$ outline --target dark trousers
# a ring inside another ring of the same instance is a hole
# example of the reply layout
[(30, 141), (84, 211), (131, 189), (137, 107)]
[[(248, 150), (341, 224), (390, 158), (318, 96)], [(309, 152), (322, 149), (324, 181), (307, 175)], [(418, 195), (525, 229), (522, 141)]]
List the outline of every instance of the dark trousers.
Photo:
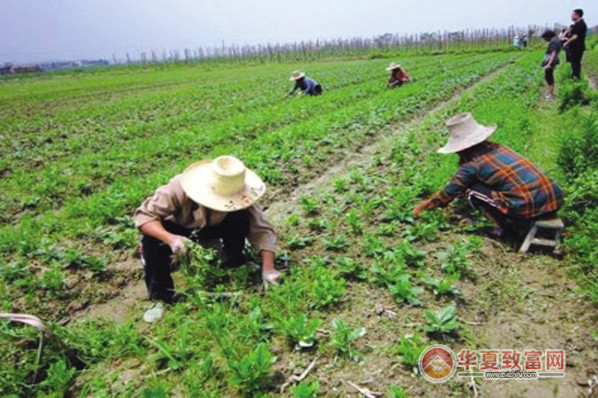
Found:
[(511, 217), (497, 209), (498, 204), (492, 198), (492, 191), (490, 187), (484, 184), (476, 183), (466, 191), (466, 197), (471, 206), (474, 208), (489, 212), (492, 217), (500, 224), (503, 229), (515, 232), (527, 232), (536, 219), (552, 218), (556, 216), (556, 212), (547, 213), (535, 218), (524, 219)]
[(581, 64), (583, 56), (583, 51), (579, 52), (571, 52), (568, 57), (568, 61), (570, 62), (572, 69), (572, 77), (577, 79), (581, 79)]
[[(223, 251), (226, 258), (225, 266), (239, 266), (245, 262), (244, 248), (246, 239), (249, 233), (249, 210), (242, 210), (227, 214), (223, 221), (217, 225), (196, 230), (184, 228), (170, 221), (162, 221), (164, 228), (171, 233), (187, 237), (196, 242), (207, 239), (222, 239)], [(168, 245), (155, 238), (143, 234), (142, 241), (142, 254), (144, 262), (145, 279), (149, 300), (161, 300), (171, 304), (174, 294), (174, 284), (171, 274), (171, 261), (172, 251)]]

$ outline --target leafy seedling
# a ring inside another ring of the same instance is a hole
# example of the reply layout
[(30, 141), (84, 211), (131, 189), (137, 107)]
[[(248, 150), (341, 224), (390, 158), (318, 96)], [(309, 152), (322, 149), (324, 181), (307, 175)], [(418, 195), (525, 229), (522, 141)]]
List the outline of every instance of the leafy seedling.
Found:
[(387, 394), (388, 398), (409, 398), (407, 394), (405, 393), (403, 389), (399, 387), (394, 386), (392, 387), (391, 387), (388, 396)]
[(332, 238), (328, 239), (326, 238), (322, 239), (322, 242), (327, 250), (334, 251), (343, 251), (347, 246), (348, 248), (348, 242), (347, 238), (343, 235), (339, 234), (335, 234)]
[(414, 374), (417, 374), (419, 370), (418, 369), (419, 358), (426, 346), (422, 341), (421, 337), (417, 334), (413, 334), (413, 335), (401, 337), (397, 350), (400, 357), (401, 362), (405, 365), (409, 367)]
[(438, 278), (428, 277), (423, 280), (433, 291), (434, 295), (444, 295), (448, 294), (456, 296), (460, 295), (460, 291), (454, 283), (460, 279), (460, 274), (458, 273), (445, 275), (442, 279)]
[(393, 281), (395, 282), (388, 285), (389, 291), (394, 299), (398, 304), (406, 302), (415, 306), (419, 306), (422, 305), (422, 301), (419, 299), (419, 295), (423, 292), (423, 288), (419, 287), (413, 286), (410, 281), (410, 275), (405, 273), (400, 276)]
[(314, 215), (318, 214), (318, 200), (310, 197), (305, 196), (300, 199), (300, 203), (303, 209), (307, 215)]
[(260, 343), (257, 347), (255, 351), (248, 354), (237, 361), (233, 360), (228, 360), (228, 366), (232, 373), (232, 377), (230, 378), (230, 382), (238, 387), (245, 395), (250, 396), (254, 393), (262, 391), (268, 387), (270, 380), (270, 371), (271, 367), (276, 361), (276, 357), (272, 355), (264, 343)]
[(294, 344), (296, 349), (307, 348), (311, 347), (315, 344), (316, 336), (316, 330), (320, 325), (320, 320), (316, 319), (310, 319), (309, 322), (305, 313), (300, 314), (284, 319), (280, 322), (279, 327), (282, 332), (292, 344)]
[(457, 332), (460, 326), (457, 319), (456, 312), (456, 308), (453, 306), (448, 306), (436, 312), (427, 309), (424, 313), (427, 322), (423, 330), (432, 335), (440, 336), (444, 339), (450, 339), (449, 335)]
[(360, 262), (348, 257), (342, 257), (336, 260), (338, 267), (338, 271), (341, 276), (357, 280), (367, 280), (367, 270), (365, 266)]
[[(336, 277), (326, 270), (320, 268), (318, 272), (314, 272), (314, 279), (311, 289), (310, 296), (312, 300), (312, 306), (319, 309), (324, 308), (332, 304), (340, 302), (345, 294), (345, 286), (346, 282), (344, 278), (340, 277)], [(317, 270), (318, 268), (313, 269)]]
[(309, 384), (304, 381), (301, 382), (296, 386), (290, 389), (293, 395), (293, 398), (313, 398), (317, 397), (320, 389), (320, 385), (318, 379)]
[(361, 353), (354, 347), (354, 341), (366, 335), (366, 329), (362, 327), (354, 329), (350, 329), (348, 325), (340, 318), (335, 318), (333, 321), (333, 326), (334, 330), (331, 336), (331, 345), (343, 356), (345, 356), (354, 361), (360, 361), (362, 357)]

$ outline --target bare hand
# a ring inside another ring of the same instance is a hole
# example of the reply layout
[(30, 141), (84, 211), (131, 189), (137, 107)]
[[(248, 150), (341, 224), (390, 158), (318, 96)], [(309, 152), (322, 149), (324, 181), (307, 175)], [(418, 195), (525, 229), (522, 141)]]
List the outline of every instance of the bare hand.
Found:
[(418, 204), (416, 206), (413, 210), (413, 213), (415, 217), (420, 217), (422, 212), (430, 207), (430, 202), (429, 200), (426, 200), (422, 201)]
[(171, 239), (168, 243), (171, 249), (174, 256), (177, 257), (184, 255), (186, 251), (187, 247), (187, 245), (190, 241), (189, 239), (183, 236), (179, 235), (173, 235)]

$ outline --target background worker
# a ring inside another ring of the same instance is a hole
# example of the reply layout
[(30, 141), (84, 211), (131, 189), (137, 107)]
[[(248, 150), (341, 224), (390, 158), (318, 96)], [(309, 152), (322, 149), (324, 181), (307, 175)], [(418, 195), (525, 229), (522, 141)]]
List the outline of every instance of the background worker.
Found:
[(406, 83), (410, 81), (410, 78), (405, 69), (400, 66), (402, 65), (393, 62), (385, 69), (390, 72), (390, 76), (387, 82), (387, 88), (392, 88), (399, 87)]
[(303, 72), (299, 71), (294, 71), (291, 76), (289, 80), (296, 82), (288, 94), (288, 96), (292, 96), (296, 90), (300, 89), (303, 94), (316, 96), (322, 94), (323, 91), (322, 86), (313, 79), (307, 76)]
[(546, 99), (554, 99), (554, 86), (555, 82), (554, 75), (554, 69), (560, 62), (559, 54), (561, 45), (559, 38), (553, 30), (545, 30), (541, 36), (548, 44), (542, 65), (545, 75), (545, 80), (547, 84), (547, 92)]
[(587, 26), (583, 18), (583, 10), (579, 9), (575, 9), (572, 13), (571, 18), (574, 23), (569, 28), (566, 40), (563, 45), (567, 55), (567, 61), (571, 64), (572, 70), (572, 78), (581, 79), (581, 65), (583, 54), (586, 49), (585, 42), (587, 31)]
[(265, 283), (276, 283), (281, 274), (274, 268), (275, 231), (256, 202), (266, 191), (265, 183), (252, 171), (246, 168), (241, 161), (231, 156), (222, 156), (212, 161), (202, 161), (195, 163), (155, 191), (154, 195), (146, 199), (134, 214), (134, 223), (143, 232), (141, 252), (149, 300), (156, 300), (153, 307), (145, 313), (144, 318), (149, 323), (161, 318), (163, 311), (162, 302), (172, 303), (174, 294), (174, 285), (171, 274), (178, 256), (184, 253), (189, 240), (199, 241), (203, 239), (222, 239), (223, 267), (239, 267), (247, 261), (244, 251), (246, 238), (255, 247), (262, 260), (262, 277)]
[(465, 196), (472, 207), (482, 210), (484, 214), (494, 225), (493, 235), (500, 238), (506, 228), (516, 232), (526, 231), (536, 219), (554, 217), (563, 202), (563, 192), (561, 188), (527, 159), (505, 146), (487, 140), (496, 130), (497, 126), (483, 126), (478, 124), (470, 113), (455, 116), (446, 122), (450, 132), (447, 145), (439, 149), (439, 153), (457, 153), (459, 157), (459, 170), (451, 179), (449, 184), (430, 198), (422, 201), (414, 208), (414, 216), (420, 216), (422, 211), (446, 206), (455, 198), (461, 195)]

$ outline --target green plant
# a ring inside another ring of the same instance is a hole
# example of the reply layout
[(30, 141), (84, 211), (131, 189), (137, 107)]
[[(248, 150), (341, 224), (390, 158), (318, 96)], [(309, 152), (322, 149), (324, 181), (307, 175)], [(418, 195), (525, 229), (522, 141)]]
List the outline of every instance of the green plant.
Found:
[(321, 240), (327, 250), (336, 251), (341, 251), (345, 249), (348, 245), (348, 240), (344, 235), (340, 234), (336, 234), (331, 238), (325, 238)]
[(318, 395), (320, 388), (319, 381), (315, 380), (310, 384), (304, 381), (300, 382), (297, 386), (290, 388), (294, 398), (314, 398)]
[(422, 302), (419, 298), (419, 295), (423, 292), (423, 288), (419, 287), (413, 286), (410, 281), (410, 275), (405, 273), (399, 276), (393, 280), (393, 282), (388, 284), (388, 288), (391, 295), (397, 303), (407, 302), (413, 305), (418, 306), (422, 304)]
[(387, 394), (388, 398), (408, 398), (408, 396), (401, 387), (394, 387), (391, 387), (388, 396)]
[(457, 243), (446, 250), (438, 252), (436, 254), (437, 259), (441, 261), (441, 268), (446, 272), (450, 274), (459, 274), (472, 279), (475, 278), (475, 272), (470, 267), (470, 261), (468, 257), (468, 254), (472, 246), (466, 242), (464, 243)]
[(231, 360), (227, 361), (232, 374), (230, 382), (235, 385), (245, 394), (249, 396), (254, 393), (262, 391), (266, 389), (270, 380), (270, 370), (276, 359), (270, 352), (265, 344), (260, 343), (254, 351), (244, 356), (239, 361)]
[(442, 278), (438, 278), (428, 277), (423, 280), (427, 285), (433, 289), (434, 294), (438, 295), (451, 294), (456, 296), (460, 295), (460, 291), (454, 283), (460, 279), (460, 273), (455, 273), (453, 274), (447, 274)]
[(312, 347), (314, 345), (316, 338), (316, 330), (320, 325), (320, 321), (317, 319), (311, 319), (308, 321), (307, 316), (304, 312), (295, 316), (291, 316), (280, 321), (279, 326), (280, 330), (295, 347), (297, 349)]
[(348, 257), (342, 257), (337, 259), (336, 263), (338, 267), (338, 271), (343, 277), (347, 277), (352, 278), (356, 280), (367, 280), (367, 270), (363, 263)]
[(445, 337), (447, 335), (457, 332), (460, 326), (457, 319), (456, 310), (455, 306), (448, 306), (436, 312), (426, 310), (424, 313), (427, 323), (424, 327), (424, 331), (431, 334)]
[(59, 398), (64, 396), (73, 380), (76, 370), (75, 368), (70, 368), (64, 360), (60, 359), (49, 367), (46, 379), (40, 383), (40, 387), (44, 392), (43, 396)]
[(404, 260), (406, 265), (414, 267), (423, 267), (425, 264), (426, 256), (426, 252), (422, 250), (416, 250), (410, 242), (403, 242), (398, 248), (399, 253), (400, 253)]
[(324, 308), (332, 304), (340, 302), (345, 294), (345, 279), (341, 277), (336, 277), (328, 270), (321, 268), (313, 268), (313, 280), (310, 293), (313, 307), (318, 308)]
[(303, 209), (307, 215), (314, 215), (318, 213), (318, 208), (319, 204), (317, 199), (305, 196), (304, 196), (300, 199), (300, 203)]
[(366, 330), (364, 327), (352, 329), (340, 318), (335, 318), (333, 321), (333, 327), (334, 329), (331, 336), (331, 344), (341, 355), (345, 356), (354, 361), (359, 361), (362, 359), (362, 355), (354, 346), (354, 341), (366, 335)]
[(422, 341), (421, 337), (417, 333), (412, 335), (408, 335), (401, 337), (397, 350), (400, 357), (401, 362), (405, 365), (409, 367), (414, 374), (418, 374), (418, 368), (419, 358), (426, 346)]
[(60, 296), (64, 294), (64, 287), (65, 273), (62, 268), (58, 263), (53, 263), (50, 267), (45, 270), (42, 275), (40, 281), (40, 286), (48, 291), (51, 295), (56, 296)]
[(306, 247), (312, 244), (313, 240), (314, 239), (308, 236), (297, 234), (293, 234), (291, 235), (287, 235), (286, 238), (286, 242), (288, 247), (292, 250), (301, 249)]
[(357, 214), (357, 211), (353, 208), (347, 213), (346, 218), (346, 220), (350, 227), (353, 234), (358, 235), (362, 233), (363, 229), (363, 224), (359, 218)]

